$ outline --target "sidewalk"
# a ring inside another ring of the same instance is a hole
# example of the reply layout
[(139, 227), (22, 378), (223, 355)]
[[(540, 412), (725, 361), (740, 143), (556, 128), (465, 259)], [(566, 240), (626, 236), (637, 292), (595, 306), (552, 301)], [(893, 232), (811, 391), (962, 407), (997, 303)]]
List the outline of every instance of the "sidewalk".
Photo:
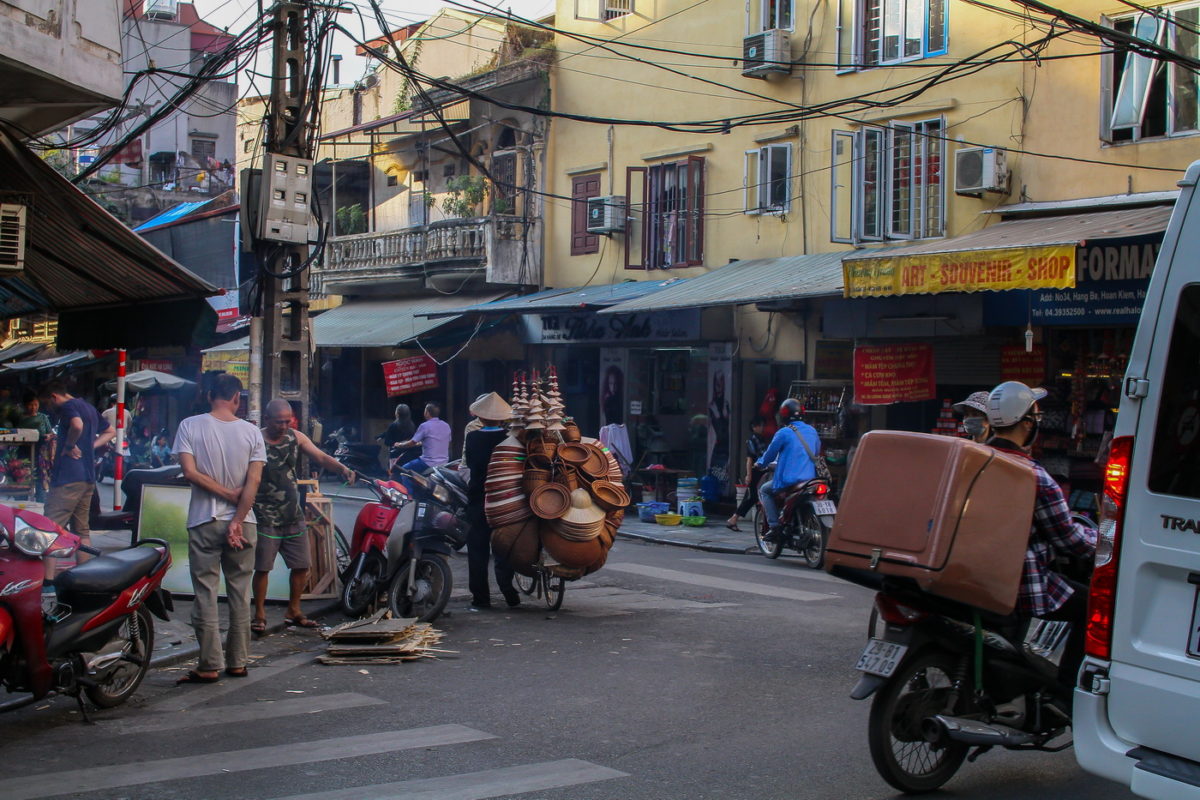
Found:
[(627, 514), (618, 531), (620, 537), (710, 552), (738, 554), (758, 552), (749, 519), (740, 522), (741, 532), (734, 532), (724, 526), (724, 515), (718, 520), (711, 517), (703, 527), (667, 526), (639, 521), (635, 510)]

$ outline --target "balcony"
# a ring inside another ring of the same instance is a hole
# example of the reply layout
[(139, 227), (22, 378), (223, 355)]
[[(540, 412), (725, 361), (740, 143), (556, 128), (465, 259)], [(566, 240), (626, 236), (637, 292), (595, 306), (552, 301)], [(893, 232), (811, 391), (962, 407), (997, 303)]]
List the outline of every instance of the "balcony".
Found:
[(497, 216), (447, 220), (389, 232), (334, 237), (328, 245), (323, 264), (312, 272), (317, 291), (347, 294), (387, 293), (399, 289), (432, 288), (445, 291), (459, 288), (465, 284), (538, 284), (541, 272), (539, 238), (534, 234), (539, 221), (499, 215)]

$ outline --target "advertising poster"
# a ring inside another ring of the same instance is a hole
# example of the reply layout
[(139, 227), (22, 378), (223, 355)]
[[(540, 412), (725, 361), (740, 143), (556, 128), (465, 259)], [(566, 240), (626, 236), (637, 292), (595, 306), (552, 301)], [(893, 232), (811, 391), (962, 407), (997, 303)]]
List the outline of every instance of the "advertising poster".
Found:
[(624, 423), (625, 393), (628, 351), (623, 348), (602, 348), (600, 352), (600, 396), (601, 426)]
[(1036, 247), (1022, 247), (903, 256), (899, 255), (858, 259), (848, 258), (843, 261), (845, 297), (894, 296), (951, 292), (1000, 291), (1018, 289), (1067, 289), (1075, 286), (1076, 248), (1070, 244)]
[(927, 343), (856, 347), (854, 354), (854, 393), (856, 402), (865, 405), (876, 405), (931, 400), (936, 396), (933, 346)]
[(388, 397), (400, 396), (439, 387), (437, 364), (429, 356), (421, 355), (382, 363), (385, 387)]
[(710, 343), (709, 348), (708, 381), (709, 393), (708, 416), (709, 420), (707, 472), (722, 482), (722, 494), (726, 490), (730, 478), (731, 436), (731, 408), (729, 399), (732, 382), (732, 365), (733, 343)]
[(1045, 365), (1046, 354), (1044, 345), (1034, 345), (1031, 352), (1026, 352), (1024, 345), (1007, 345), (1001, 347), (1001, 381), (1019, 381), (1031, 387), (1040, 386), (1045, 380)]

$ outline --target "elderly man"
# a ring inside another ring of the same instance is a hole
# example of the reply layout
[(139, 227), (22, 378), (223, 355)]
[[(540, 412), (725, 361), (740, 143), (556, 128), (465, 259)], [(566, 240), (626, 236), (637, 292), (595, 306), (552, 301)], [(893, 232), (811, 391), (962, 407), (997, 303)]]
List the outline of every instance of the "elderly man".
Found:
[(296, 471), (301, 452), (326, 469), (341, 474), (349, 483), (354, 481), (355, 473), (318, 448), (307, 435), (293, 428), (294, 412), (287, 400), (276, 399), (267, 404), (263, 432), (266, 449), (266, 462), (253, 509), (259, 526), (253, 581), (255, 615), (251, 623), (251, 632), (260, 635), (266, 631), (265, 599), (269, 575), (277, 556), (281, 554), (289, 571), (289, 604), (284, 619), (286, 623), (305, 628), (317, 628), (319, 623), (306, 617), (300, 607), (300, 600), (307, 582), (311, 563), (308, 531), (300, 501)]

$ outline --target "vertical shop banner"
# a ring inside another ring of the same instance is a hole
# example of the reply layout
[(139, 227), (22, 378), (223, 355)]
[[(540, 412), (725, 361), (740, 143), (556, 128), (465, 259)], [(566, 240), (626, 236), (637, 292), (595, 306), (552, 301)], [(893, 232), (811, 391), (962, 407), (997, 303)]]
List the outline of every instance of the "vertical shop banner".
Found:
[(709, 394), (708, 415), (709, 419), (707, 471), (721, 482), (724, 495), (730, 476), (731, 405), (729, 400), (732, 383), (732, 365), (733, 343), (710, 343), (709, 348), (708, 380)]
[(626, 374), (627, 370), (628, 350), (623, 348), (601, 348), (600, 353), (600, 394), (601, 426), (624, 423)]
[(385, 387), (388, 397), (392, 397), (414, 393), (425, 390), (438, 388), (439, 384), (437, 366), (433, 359), (424, 355), (382, 363)]
[(1009, 345), (1001, 347), (1001, 381), (1019, 381), (1031, 387), (1040, 386), (1045, 380), (1046, 351), (1043, 345), (1034, 345), (1031, 351), (1027, 353), (1024, 345)]
[(854, 384), (855, 402), (864, 405), (875, 405), (930, 400), (936, 397), (933, 346), (926, 343), (856, 347), (854, 354)]

